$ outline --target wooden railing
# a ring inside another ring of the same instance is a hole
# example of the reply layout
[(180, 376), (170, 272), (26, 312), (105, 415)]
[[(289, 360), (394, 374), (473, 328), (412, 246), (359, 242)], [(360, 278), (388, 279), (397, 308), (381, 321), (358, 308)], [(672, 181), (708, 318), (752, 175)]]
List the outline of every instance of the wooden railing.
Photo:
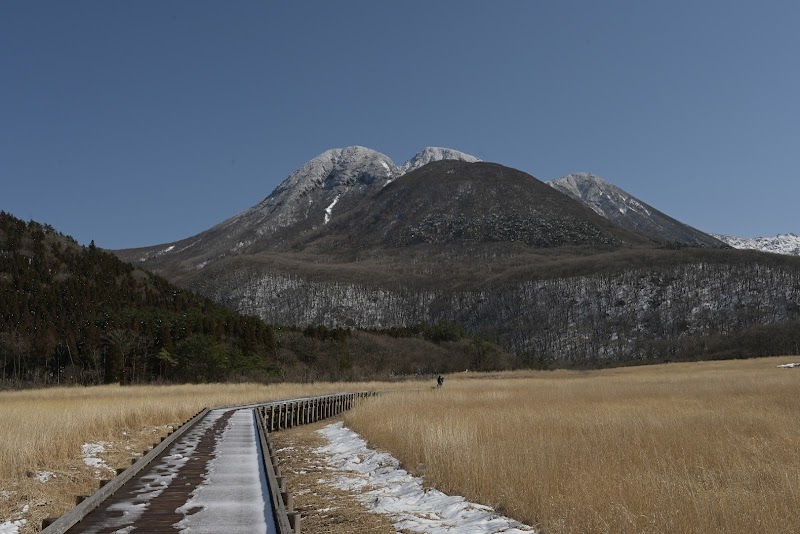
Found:
[(378, 394), (374, 392), (359, 392), (357, 393), (342, 393), (306, 398), (273, 402), (258, 406), (257, 410), (260, 416), (262, 424), (267, 432), (272, 432), (310, 423), (337, 415), (351, 408), (358, 400)]
[(263, 452), (264, 465), (269, 484), (276, 525), (278, 534), (300, 534), (301, 515), (293, 509), (293, 497), (286, 487), (285, 479), (281, 474), (280, 466), (272, 444), (270, 433), (321, 420), (337, 415), (353, 407), (359, 400), (377, 395), (377, 392), (360, 392), (356, 393), (344, 393), (267, 403), (256, 407), (256, 412), (259, 423), (259, 435)]

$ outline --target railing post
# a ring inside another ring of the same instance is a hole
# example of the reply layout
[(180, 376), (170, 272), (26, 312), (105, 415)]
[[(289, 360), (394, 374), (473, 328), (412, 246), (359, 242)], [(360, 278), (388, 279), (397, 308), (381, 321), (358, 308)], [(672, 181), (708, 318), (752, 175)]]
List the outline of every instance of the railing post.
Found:
[(292, 529), (294, 534), (301, 534), (301, 517), (300, 512), (295, 512), (290, 513), (288, 517), (289, 519), (289, 523)]

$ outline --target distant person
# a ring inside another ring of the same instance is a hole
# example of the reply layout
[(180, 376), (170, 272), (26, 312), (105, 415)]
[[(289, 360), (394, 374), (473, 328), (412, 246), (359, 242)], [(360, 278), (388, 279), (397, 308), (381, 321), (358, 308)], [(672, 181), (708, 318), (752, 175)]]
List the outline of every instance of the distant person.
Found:
[(437, 378), (437, 387), (442, 387), (444, 382), (444, 377), (441, 375), (440, 374)]

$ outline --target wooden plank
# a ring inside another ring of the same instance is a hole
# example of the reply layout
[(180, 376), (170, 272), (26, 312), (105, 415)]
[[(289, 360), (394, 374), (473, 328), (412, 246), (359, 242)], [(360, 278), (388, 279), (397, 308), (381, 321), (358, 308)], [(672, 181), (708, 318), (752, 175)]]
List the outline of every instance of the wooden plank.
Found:
[(104, 485), (100, 489), (43, 530), (42, 534), (62, 534), (80, 521), (90, 512), (147, 466), (155, 458), (208, 413), (210, 409), (206, 408), (165, 439), (122, 473)]

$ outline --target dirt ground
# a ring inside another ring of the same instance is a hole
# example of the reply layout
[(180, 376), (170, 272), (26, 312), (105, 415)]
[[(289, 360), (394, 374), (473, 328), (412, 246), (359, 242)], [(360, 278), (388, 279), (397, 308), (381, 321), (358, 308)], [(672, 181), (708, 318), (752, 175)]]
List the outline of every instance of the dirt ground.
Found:
[(339, 419), (329, 419), (322, 422), (273, 433), (272, 439), (276, 453), (280, 461), (281, 473), (286, 479), (286, 484), (293, 497), (295, 509), (302, 513), (301, 531), (305, 534), (327, 534), (331, 533), (354, 534), (364, 533), (385, 534), (393, 534), (397, 532), (387, 517), (367, 511), (352, 493), (333, 487), (332, 482), (335, 473), (326, 465), (323, 457), (314, 450), (328, 443), (315, 431)]

